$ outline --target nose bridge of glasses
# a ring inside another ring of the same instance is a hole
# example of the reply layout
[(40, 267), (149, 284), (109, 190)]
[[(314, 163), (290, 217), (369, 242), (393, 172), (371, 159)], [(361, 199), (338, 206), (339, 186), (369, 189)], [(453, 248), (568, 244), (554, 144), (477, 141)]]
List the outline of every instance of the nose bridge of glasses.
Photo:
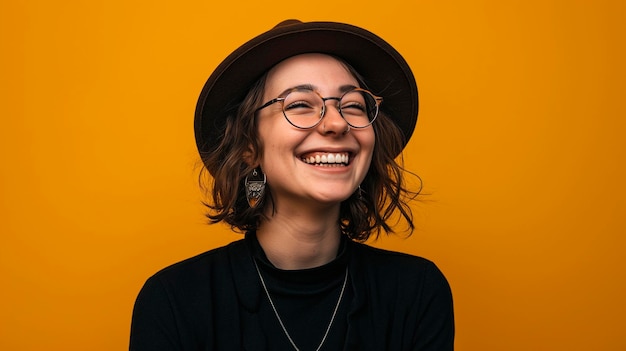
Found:
[(322, 100), (322, 107), (321, 116), (323, 117), (325, 114), (328, 107), (327, 106), (327, 101), (332, 100), (330, 101), (335, 101), (338, 103), (330, 105), (334, 105), (335, 109), (336, 109), (337, 113), (341, 115), (341, 106), (340, 108), (341, 102), (341, 97), (322, 97), (320, 96)]

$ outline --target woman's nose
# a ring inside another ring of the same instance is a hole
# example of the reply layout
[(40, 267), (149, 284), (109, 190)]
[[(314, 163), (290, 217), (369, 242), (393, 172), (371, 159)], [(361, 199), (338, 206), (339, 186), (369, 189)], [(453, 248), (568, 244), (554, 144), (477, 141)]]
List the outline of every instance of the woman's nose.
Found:
[(347, 132), (349, 126), (345, 120), (342, 116), (336, 103), (326, 103), (326, 105), (322, 122), (319, 127), (320, 132), (324, 134), (330, 134), (341, 135)]

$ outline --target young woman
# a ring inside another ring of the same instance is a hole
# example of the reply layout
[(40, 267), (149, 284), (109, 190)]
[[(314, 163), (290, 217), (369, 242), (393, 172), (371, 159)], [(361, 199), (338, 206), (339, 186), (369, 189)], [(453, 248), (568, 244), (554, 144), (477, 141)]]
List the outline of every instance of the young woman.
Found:
[(211, 180), (206, 186), (210, 221), (227, 223), (245, 234), (245, 238), (166, 268), (149, 279), (138, 296), (133, 315), (130, 350), (453, 350), (454, 324), (451, 291), (445, 278), (432, 262), (418, 257), (373, 248), (360, 243), (382, 232), (392, 232), (392, 216), (397, 213), (413, 228), (411, 211), (406, 202), (417, 194), (404, 188), (403, 169), (394, 161), (412, 134), (417, 118), (418, 96), (413, 74), (402, 56), (385, 41), (364, 29), (341, 23), (286, 21), (245, 43), (224, 60), (207, 81), (197, 105), (195, 128), (199, 152)]

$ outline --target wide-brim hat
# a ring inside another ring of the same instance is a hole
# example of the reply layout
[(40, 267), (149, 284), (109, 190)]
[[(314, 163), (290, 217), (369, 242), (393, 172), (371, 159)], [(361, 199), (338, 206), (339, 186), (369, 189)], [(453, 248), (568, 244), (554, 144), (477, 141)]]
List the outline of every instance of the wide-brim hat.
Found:
[(201, 155), (211, 152), (221, 138), (228, 113), (228, 109), (242, 101), (250, 88), (266, 71), (287, 58), (304, 53), (323, 53), (333, 55), (343, 59), (362, 75), (373, 93), (383, 97), (382, 108), (401, 129), (405, 138), (404, 143), (408, 142), (414, 130), (418, 114), (418, 93), (416, 83), (411, 69), (399, 52), (383, 39), (369, 31), (349, 24), (330, 22), (303, 22), (296, 20), (288, 20), (280, 23), (270, 30), (255, 37), (239, 47), (223, 60), (208, 79), (200, 94), (195, 113), (195, 134), (197, 146)]

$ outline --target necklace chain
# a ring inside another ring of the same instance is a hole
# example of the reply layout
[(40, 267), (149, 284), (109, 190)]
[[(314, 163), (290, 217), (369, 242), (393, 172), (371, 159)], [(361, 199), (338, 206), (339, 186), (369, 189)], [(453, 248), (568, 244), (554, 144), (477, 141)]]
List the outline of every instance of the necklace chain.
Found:
[[(271, 297), (258, 265), (255, 259), (254, 263), (263, 288), (272, 308), (274, 313), (277, 318), (282, 329), (291, 344), (296, 351), (300, 351), (296, 345), (294, 341), (288, 332), (283, 322)], [(347, 284), (348, 272), (348, 268), (347, 266), (343, 283), (337, 303), (333, 311), (329, 324), (321, 341), (319, 345), (316, 349), (316, 351), (320, 350), (326, 340), (339, 308)]]

